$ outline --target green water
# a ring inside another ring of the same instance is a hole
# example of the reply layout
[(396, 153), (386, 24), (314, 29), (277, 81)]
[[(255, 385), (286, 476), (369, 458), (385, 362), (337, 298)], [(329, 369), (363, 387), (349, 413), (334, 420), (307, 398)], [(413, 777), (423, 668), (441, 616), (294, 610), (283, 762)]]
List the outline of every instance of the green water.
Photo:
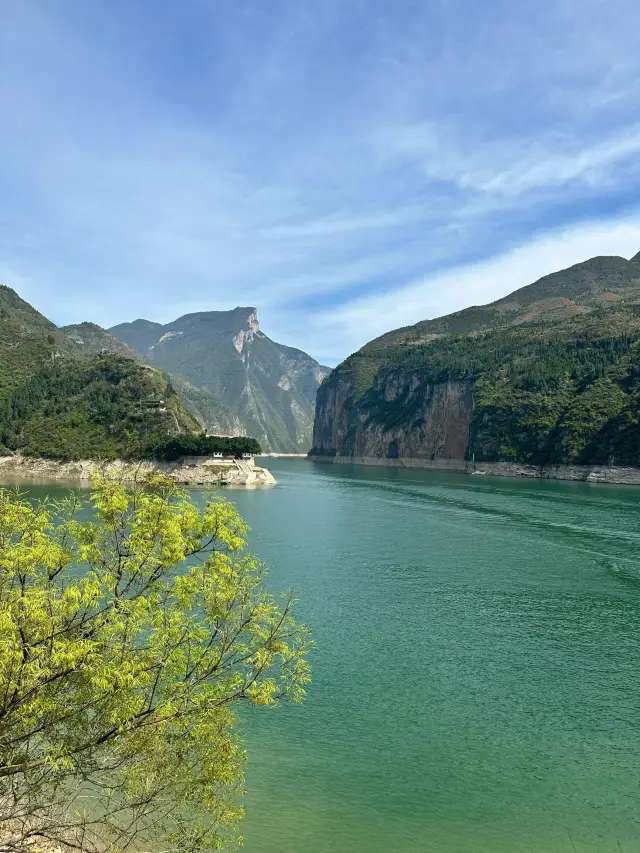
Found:
[(302, 598), (300, 609), (315, 634), (314, 681), (305, 708), (251, 714), (248, 736), (247, 853), (423, 853), (540, 853), (544, 851), (640, 851), (640, 490), (582, 484), (469, 477), (428, 472), (367, 469), (281, 460), (270, 465), (282, 485), (270, 491), (231, 493), (252, 526), (252, 546), (272, 565), (271, 584), (295, 587)]
[(324, 465), (298, 460), (277, 460), (268, 465), (281, 483), (276, 489), (228, 492), (252, 526), (251, 545), (272, 567), (269, 583), (275, 588), (294, 587), (302, 599), (298, 612), (312, 627), (317, 646), (313, 654), (314, 680), (304, 707), (243, 714), (247, 750), (246, 853), (552, 853), (635, 853), (640, 843), (640, 489)]

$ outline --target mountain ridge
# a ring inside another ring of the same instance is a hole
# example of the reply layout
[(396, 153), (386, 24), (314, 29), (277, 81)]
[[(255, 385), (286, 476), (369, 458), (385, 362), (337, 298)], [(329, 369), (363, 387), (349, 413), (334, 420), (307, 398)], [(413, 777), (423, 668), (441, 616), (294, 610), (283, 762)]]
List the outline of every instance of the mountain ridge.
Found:
[(111, 327), (108, 331), (167, 372), (208, 431), (237, 435), (247, 434), (258, 438), (265, 449), (286, 452), (304, 452), (311, 446), (315, 396), (318, 386), (329, 370), (303, 351), (272, 341), (260, 328), (257, 311), (253, 306), (239, 306), (232, 310), (188, 313), (166, 324), (155, 323), (142, 318)]
[(61, 331), (88, 354), (93, 355), (98, 355), (103, 352), (108, 352), (120, 355), (143, 364), (149, 364), (148, 360), (139, 352), (114, 335), (93, 322), (85, 321), (85, 322), (59, 327)]
[(635, 265), (640, 258), (640, 254), (630, 261), (616, 256), (598, 256), (560, 271), (549, 274), (490, 303), (471, 306), (453, 313), (388, 332), (368, 343), (363, 348), (382, 343), (399, 343), (403, 332), (407, 333), (407, 340), (418, 340), (420, 336), (453, 333), (465, 333), (538, 320), (553, 320), (575, 314), (585, 313), (599, 307), (605, 307), (624, 300), (625, 296), (640, 301), (640, 269)]
[(318, 391), (312, 455), (318, 456), (453, 459), (526, 462), (531, 464), (616, 462), (640, 466), (640, 270), (636, 261), (603, 255), (542, 278), (495, 301), (391, 331), (370, 342), (339, 365)]

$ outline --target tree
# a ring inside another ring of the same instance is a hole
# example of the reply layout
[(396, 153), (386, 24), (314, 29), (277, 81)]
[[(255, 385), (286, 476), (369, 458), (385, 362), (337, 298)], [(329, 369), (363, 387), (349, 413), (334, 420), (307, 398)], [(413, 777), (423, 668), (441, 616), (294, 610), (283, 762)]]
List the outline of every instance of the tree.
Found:
[(263, 589), (264, 568), (244, 549), (247, 526), (229, 502), (214, 498), (202, 509), (176, 487), (157, 477), (131, 488), (103, 478), (96, 481), (89, 506), (73, 496), (60, 503), (32, 502), (17, 492), (0, 491), (0, 850), (15, 853), (54, 844), (72, 850), (149, 849), (161, 843), (182, 851), (217, 850), (236, 836), (242, 809), (239, 802), (244, 757), (235, 732), (237, 706), (243, 703), (271, 706), (284, 699), (300, 702), (310, 675), (305, 658), (309, 633), (292, 619), (292, 597), (279, 604)]

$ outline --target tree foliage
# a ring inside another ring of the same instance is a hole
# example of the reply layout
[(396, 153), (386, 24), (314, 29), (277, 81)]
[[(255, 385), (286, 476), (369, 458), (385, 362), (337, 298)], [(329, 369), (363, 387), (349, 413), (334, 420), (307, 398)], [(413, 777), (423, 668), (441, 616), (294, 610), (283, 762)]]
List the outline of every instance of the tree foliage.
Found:
[(167, 461), (174, 461), (183, 456), (205, 456), (217, 452), (226, 454), (239, 455), (246, 453), (258, 455), (262, 452), (260, 444), (256, 439), (243, 436), (228, 437), (224, 436), (188, 435), (180, 435), (149, 446), (147, 453), (150, 457)]
[(247, 527), (230, 503), (216, 498), (201, 509), (175, 487), (158, 478), (130, 489), (104, 478), (96, 481), (89, 508), (75, 496), (59, 503), (29, 501), (24, 495), (0, 490), (0, 851), (20, 853), (47, 842), (81, 850), (173, 848), (188, 851), (220, 849), (238, 830), (243, 757), (235, 730), (237, 705), (275, 705), (281, 698), (299, 702), (309, 679), (307, 631), (293, 622), (291, 596), (279, 604), (263, 589), (263, 566), (244, 550)]
[(151, 455), (149, 450), (174, 435), (199, 430), (197, 422), (181, 405), (171, 385), (166, 383), (160, 371), (147, 369), (121, 356), (109, 354), (87, 359), (59, 358), (46, 365), (0, 400), (0, 442), (27, 455), (66, 460), (88, 458), (104, 459), (141, 458)]

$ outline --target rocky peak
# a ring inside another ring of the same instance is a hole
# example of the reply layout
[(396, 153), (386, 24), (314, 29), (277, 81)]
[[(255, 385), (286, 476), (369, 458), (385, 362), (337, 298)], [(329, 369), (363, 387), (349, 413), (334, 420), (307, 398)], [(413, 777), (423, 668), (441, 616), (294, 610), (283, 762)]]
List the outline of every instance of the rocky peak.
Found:
[(260, 329), (257, 312), (254, 308), (252, 312), (248, 317), (247, 322), (252, 333), (257, 333)]
[(252, 435), (259, 439), (265, 449), (286, 452), (300, 452), (310, 447), (313, 413), (318, 385), (328, 371), (302, 351), (273, 342), (261, 329), (256, 307), (244, 305), (225, 311), (209, 311), (186, 314), (164, 325), (141, 321), (116, 326), (111, 331), (120, 339), (136, 349), (171, 376), (174, 385), (210, 432)]
[[(237, 334), (233, 336), (233, 344), (238, 353), (241, 354), (243, 350), (245, 343), (253, 342), (254, 334), (260, 330), (256, 309), (249, 309), (252, 311), (247, 318), (248, 329), (244, 328), (240, 330)], [(242, 309), (236, 309), (237, 311)]]
[(634, 256), (631, 260), (633, 262), (639, 262), (640, 264), (640, 252), (638, 252), (638, 254)]

